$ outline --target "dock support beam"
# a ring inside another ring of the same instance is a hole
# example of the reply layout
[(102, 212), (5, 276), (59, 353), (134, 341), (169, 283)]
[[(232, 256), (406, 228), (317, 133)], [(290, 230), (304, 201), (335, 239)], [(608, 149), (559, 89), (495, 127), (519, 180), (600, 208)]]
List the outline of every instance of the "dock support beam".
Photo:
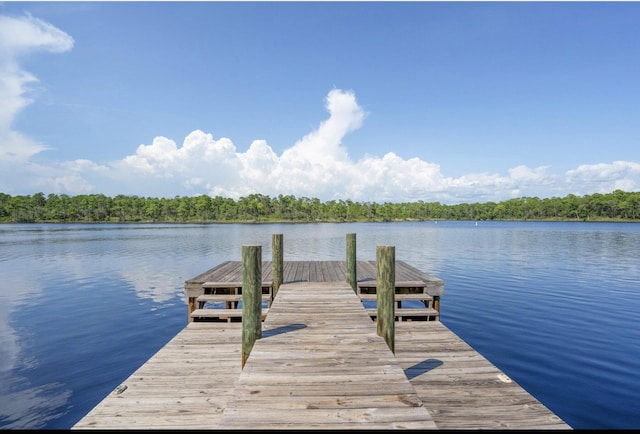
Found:
[(346, 261), (347, 281), (355, 292), (357, 292), (357, 283), (356, 262), (357, 264), (356, 255), (356, 233), (348, 233), (346, 236)]
[(262, 249), (261, 245), (242, 245), (242, 368), (244, 368), (247, 359), (256, 340), (261, 338), (262, 318)]
[(377, 320), (377, 334), (384, 338), (392, 352), (395, 354), (395, 246), (377, 246), (376, 256), (377, 272)]
[(272, 271), (273, 279), (272, 277), (273, 287), (272, 298), (276, 298), (275, 297), (280, 286), (283, 282), (283, 234), (272, 234)]

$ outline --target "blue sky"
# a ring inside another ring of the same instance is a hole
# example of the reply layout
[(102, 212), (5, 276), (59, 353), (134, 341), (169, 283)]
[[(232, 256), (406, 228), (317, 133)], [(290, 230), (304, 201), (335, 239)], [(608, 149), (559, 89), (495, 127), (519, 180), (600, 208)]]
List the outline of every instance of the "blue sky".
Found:
[(522, 196), (553, 197), (640, 190), (640, 2), (76, 2), (0, 2), (0, 191), (11, 195), (43, 193), (130, 195), (161, 197), (215, 195), (236, 198), (254, 193), (380, 202), (422, 201), (448, 203), (499, 201)]

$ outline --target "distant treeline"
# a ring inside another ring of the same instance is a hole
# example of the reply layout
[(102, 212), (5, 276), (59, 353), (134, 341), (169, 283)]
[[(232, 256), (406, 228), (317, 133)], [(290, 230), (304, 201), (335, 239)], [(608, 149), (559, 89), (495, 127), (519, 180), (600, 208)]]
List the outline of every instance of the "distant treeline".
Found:
[(627, 192), (617, 190), (608, 194), (593, 194), (580, 197), (570, 194), (562, 198), (554, 197), (550, 198), (526, 197), (511, 199), (497, 203), (493, 202), (447, 205), (436, 202), (382, 203), (335, 200), (323, 202), (316, 198), (296, 197), (292, 195), (279, 195), (273, 198), (262, 194), (252, 194), (237, 200), (216, 196), (203, 195), (192, 197), (159, 198), (119, 195), (111, 197), (100, 194), (79, 195), (75, 196), (39, 193), (29, 196), (16, 196), (0, 193), (0, 222), (9, 223), (66, 222), (273, 222), (312, 222), (316, 221), (337, 222), (371, 221), (376, 222), (422, 220), (521, 220), (638, 221), (640, 217), (640, 192)]

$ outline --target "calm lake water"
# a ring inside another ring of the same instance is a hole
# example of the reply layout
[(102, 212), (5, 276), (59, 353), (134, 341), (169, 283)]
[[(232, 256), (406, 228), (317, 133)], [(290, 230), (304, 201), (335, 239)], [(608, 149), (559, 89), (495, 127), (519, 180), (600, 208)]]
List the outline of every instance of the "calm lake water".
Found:
[(271, 235), (283, 233), (285, 260), (345, 260), (347, 233), (357, 233), (357, 260), (375, 260), (377, 245), (395, 245), (396, 257), (444, 280), (445, 293), (441, 301), (441, 321), (575, 429), (629, 429), (640, 427), (640, 223), (615, 223), (463, 222), (432, 222), (400, 223), (171, 225), (167, 224), (81, 225), (46, 224), (0, 225), (0, 429), (69, 429), (174, 336), (187, 324), (187, 308), (183, 295), (185, 281), (227, 260), (241, 260), (241, 244), (262, 244), (263, 260), (271, 260)]

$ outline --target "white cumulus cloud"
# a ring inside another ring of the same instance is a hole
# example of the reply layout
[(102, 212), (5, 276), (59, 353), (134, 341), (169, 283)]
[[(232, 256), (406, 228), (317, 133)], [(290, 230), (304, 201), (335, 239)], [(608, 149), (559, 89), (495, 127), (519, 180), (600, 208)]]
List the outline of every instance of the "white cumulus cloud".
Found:
[(624, 161), (615, 161), (610, 164), (602, 163), (587, 165), (582, 165), (575, 169), (567, 171), (565, 177), (567, 184), (577, 187), (573, 193), (579, 195), (595, 193), (608, 193), (616, 189), (628, 191), (636, 191), (640, 186), (640, 163)]
[[(85, 176), (96, 175), (99, 170), (108, 177), (114, 194), (132, 194), (161, 197), (205, 194), (235, 198), (260, 193), (274, 197), (280, 194), (302, 197), (316, 197), (323, 201), (344, 199), (378, 202), (437, 201), (448, 203), (499, 201), (522, 196), (548, 197), (590, 193), (589, 187), (610, 192), (617, 188), (631, 191), (639, 186), (640, 171), (638, 163), (620, 162), (579, 167), (563, 175), (550, 173), (549, 165), (533, 168), (523, 165), (510, 169), (506, 175), (497, 173), (472, 173), (455, 178), (445, 176), (439, 165), (416, 158), (403, 159), (392, 151), (381, 157), (368, 155), (357, 161), (350, 159), (345, 142), (347, 135), (361, 127), (367, 115), (358, 103), (354, 92), (334, 89), (327, 94), (325, 101), (328, 117), (314, 129), (278, 156), (265, 140), (254, 140), (245, 152), (238, 150), (229, 138), (214, 138), (212, 134), (197, 130), (189, 134), (180, 147), (172, 139), (157, 136), (151, 143), (138, 146), (136, 152), (109, 166), (86, 166)], [(80, 172), (77, 166), (73, 174), (79, 178), (63, 178), (58, 182), (78, 180), (78, 187), (90, 185), (79, 180)]]
[(197, 130), (188, 135), (180, 148), (173, 140), (163, 137), (157, 137), (148, 145), (140, 145), (134, 154), (126, 157), (115, 165), (125, 177), (152, 176), (156, 178), (171, 179), (173, 187), (163, 184), (170, 189), (179, 186), (197, 193), (205, 193), (236, 198), (256, 192), (269, 195), (292, 194), (299, 196), (330, 196), (347, 194), (343, 190), (357, 174), (355, 164), (349, 160), (347, 150), (342, 144), (345, 135), (361, 126), (366, 114), (358, 104), (353, 92), (334, 89), (328, 93), (325, 101), (329, 116), (318, 128), (308, 134), (279, 156), (273, 150), (265, 140), (254, 140), (246, 152), (239, 152), (229, 138), (214, 139), (213, 135)]
[[(624, 161), (583, 165), (562, 174), (552, 173), (550, 166), (530, 167), (522, 165), (510, 169), (505, 173), (472, 173), (454, 178), (446, 176), (439, 164), (416, 158), (404, 159), (392, 151), (382, 156), (368, 155), (357, 161), (349, 157), (347, 135), (363, 127), (368, 114), (359, 103), (351, 90), (331, 89), (323, 100), (328, 117), (278, 156), (265, 139), (255, 139), (246, 150), (238, 150), (230, 138), (216, 138), (210, 133), (200, 130), (191, 131), (179, 145), (174, 138), (157, 136), (148, 144), (140, 144), (133, 153), (113, 162), (99, 163), (80, 158), (73, 161), (37, 163), (31, 157), (48, 148), (13, 128), (15, 117), (31, 102), (29, 85), (39, 80), (20, 66), (20, 58), (38, 51), (61, 53), (73, 49), (74, 39), (52, 25), (27, 14), (20, 17), (0, 16), (0, 191), (10, 193), (19, 189), (30, 195), (38, 191), (70, 194), (101, 193), (114, 196), (120, 194), (159, 197), (187, 196), (205, 194), (235, 198), (257, 193), (275, 197), (279, 194), (318, 198), (323, 201), (345, 199), (376, 202), (437, 201), (445, 203), (500, 201), (513, 197), (530, 196), (546, 197), (610, 192), (616, 189), (631, 191), (640, 189), (640, 163)], [(402, 143), (385, 143), (391, 149), (401, 148)]]

